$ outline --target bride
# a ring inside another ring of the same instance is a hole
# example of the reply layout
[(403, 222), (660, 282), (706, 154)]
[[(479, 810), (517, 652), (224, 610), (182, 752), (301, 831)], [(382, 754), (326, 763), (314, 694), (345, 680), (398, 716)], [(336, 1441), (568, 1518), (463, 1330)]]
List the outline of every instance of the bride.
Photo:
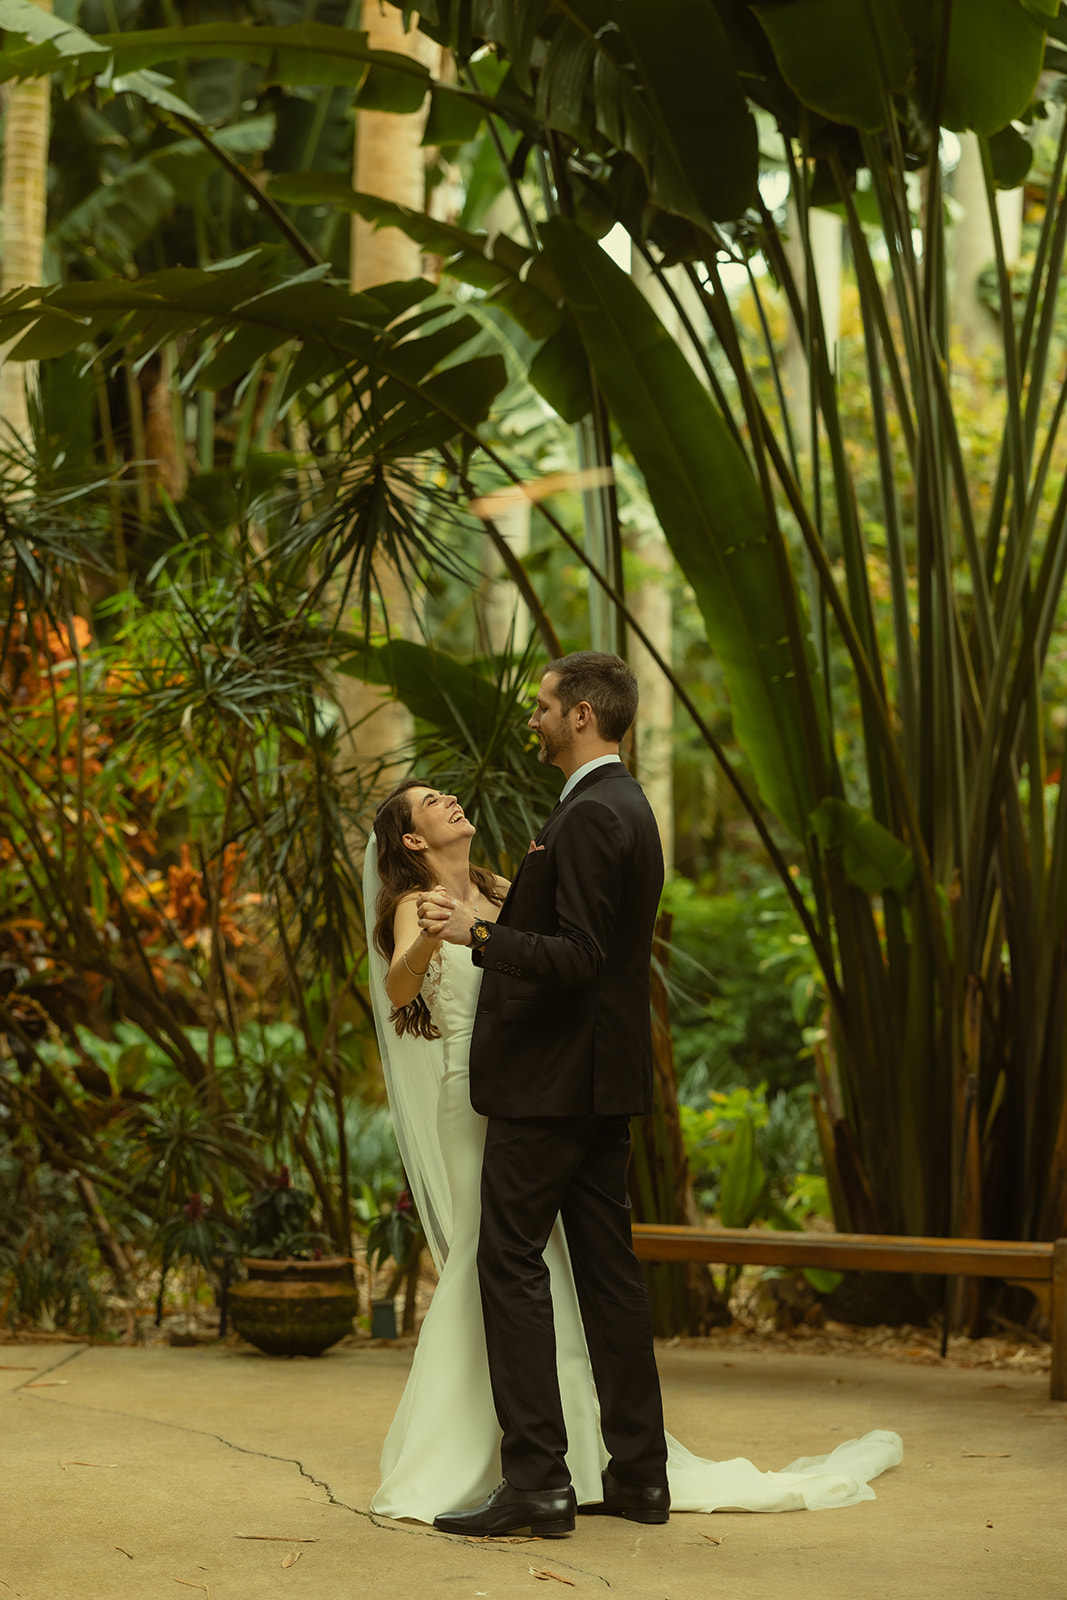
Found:
[[(478, 1503), (501, 1481), (500, 1432), (490, 1387), (476, 1259), (480, 1220), (480, 1177), (486, 1120), (474, 1112), (469, 1099), (468, 1058), (482, 974), (466, 949), (432, 939), (419, 929), (417, 895), (439, 885), (457, 900), (475, 904), (479, 917), (494, 922), (510, 885), (469, 860), (474, 829), (455, 798), (418, 779), (408, 779), (379, 807), (364, 864), (364, 900), (368, 921), (375, 920), (369, 951), (371, 996), (400, 1155), (440, 1278), (420, 1335), (407, 1385), (382, 1449), (382, 1481), (370, 1504), (378, 1515), (430, 1523), (447, 1507)], [(823, 1509), (875, 1498), (868, 1481), (902, 1459), (901, 1441), (895, 1433), (877, 1431), (839, 1446), (827, 1457), (805, 1458), (780, 1472), (762, 1472), (745, 1459), (717, 1462), (699, 1458), (667, 1435), (671, 1509), (678, 1511)], [(579, 1506), (603, 1500), (601, 1473), (609, 1460), (600, 1435), (596, 1394), (565, 1241), (558, 1222), (544, 1254), (551, 1278), (560, 1392), (568, 1440), (567, 1463)]]

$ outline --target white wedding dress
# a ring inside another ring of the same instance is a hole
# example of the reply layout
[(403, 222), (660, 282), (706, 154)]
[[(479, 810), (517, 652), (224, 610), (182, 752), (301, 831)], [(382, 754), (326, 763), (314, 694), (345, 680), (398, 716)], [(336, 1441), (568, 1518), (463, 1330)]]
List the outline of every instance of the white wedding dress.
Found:
[[(452, 1201), (448, 1254), (420, 1335), (407, 1385), (382, 1449), (382, 1483), (370, 1503), (373, 1512), (392, 1518), (431, 1522), (438, 1513), (479, 1503), (500, 1481), (500, 1433), (490, 1388), (476, 1260), (480, 1215), (480, 1181), (485, 1122), (470, 1106), (467, 1062), (481, 976), (466, 951), (445, 944), (422, 989), (443, 1042), (443, 1069), (437, 1103), (437, 1129)], [(708, 1512), (727, 1509), (770, 1512), (841, 1507), (875, 1497), (868, 1481), (902, 1460), (902, 1443), (895, 1433), (878, 1431), (842, 1444), (826, 1457), (803, 1458), (780, 1472), (762, 1472), (746, 1459), (718, 1462), (697, 1457), (668, 1435), (668, 1471), (672, 1510)], [(579, 1504), (601, 1500), (601, 1472), (608, 1459), (599, 1433), (597, 1400), (564, 1236), (558, 1223), (545, 1254), (551, 1276), (560, 1390), (569, 1441), (567, 1460)]]

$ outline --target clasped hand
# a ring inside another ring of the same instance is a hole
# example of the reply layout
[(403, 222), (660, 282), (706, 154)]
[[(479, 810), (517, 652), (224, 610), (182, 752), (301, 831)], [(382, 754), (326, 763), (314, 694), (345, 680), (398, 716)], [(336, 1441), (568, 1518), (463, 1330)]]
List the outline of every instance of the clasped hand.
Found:
[(456, 901), (442, 886), (436, 886), (433, 890), (419, 894), (416, 905), (420, 931), (428, 938), (465, 946), (470, 944), (470, 929), (477, 916), (475, 909), (466, 901)]

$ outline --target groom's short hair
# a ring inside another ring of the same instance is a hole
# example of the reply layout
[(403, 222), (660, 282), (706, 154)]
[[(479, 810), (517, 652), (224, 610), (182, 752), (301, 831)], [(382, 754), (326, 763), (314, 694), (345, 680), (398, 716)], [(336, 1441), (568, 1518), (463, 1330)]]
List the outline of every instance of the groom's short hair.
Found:
[(548, 663), (543, 671), (557, 675), (556, 690), (564, 716), (579, 702), (586, 701), (595, 713), (599, 735), (608, 742), (620, 743), (636, 717), (639, 696), (637, 681), (628, 664), (615, 654), (581, 650)]

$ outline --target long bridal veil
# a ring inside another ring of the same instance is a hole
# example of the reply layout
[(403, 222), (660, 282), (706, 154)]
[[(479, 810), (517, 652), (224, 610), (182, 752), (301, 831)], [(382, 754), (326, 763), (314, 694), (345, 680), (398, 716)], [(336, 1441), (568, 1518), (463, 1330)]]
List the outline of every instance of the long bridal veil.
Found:
[(364, 857), (363, 872), (364, 913), (367, 932), (370, 995), (394, 1131), (406, 1177), (438, 1274), (447, 1256), (452, 1223), (450, 1192), (437, 1125), (437, 1102), (444, 1061), (442, 1042), (408, 1034), (398, 1036), (389, 1021), (392, 1008), (384, 986), (388, 965), (374, 943), (373, 935), (381, 886), (375, 834), (371, 832)]
[[(383, 1484), (372, 1501), (372, 1509), (387, 1516), (428, 1521), (467, 1490), (472, 1504), (499, 1480), (499, 1441), (481, 1330), (477, 1269), (473, 1244), (457, 1241), (449, 1269), (435, 1294), (405, 1393), (383, 1450)], [(373, 833), (365, 855), (363, 877), (371, 998), (396, 1137), (407, 1178), (439, 1274), (448, 1255), (453, 1222), (451, 1195), (437, 1118), (445, 1055), (441, 1041), (397, 1034), (389, 1022), (391, 1005), (385, 991), (386, 963), (372, 942), (381, 885)], [(673, 1509), (704, 1512), (727, 1509), (767, 1512), (841, 1507), (875, 1497), (868, 1481), (902, 1459), (899, 1436), (880, 1430), (842, 1444), (827, 1457), (804, 1457), (781, 1472), (762, 1472), (747, 1460), (714, 1461), (697, 1456), (668, 1434), (668, 1473)], [(561, 1389), (574, 1458), (572, 1469), (580, 1501), (599, 1499), (599, 1469), (605, 1462), (584, 1335), (565, 1246), (561, 1236), (552, 1289), (559, 1347), (569, 1352), (561, 1371)], [(462, 1127), (452, 1127), (451, 1140), (463, 1139)]]

